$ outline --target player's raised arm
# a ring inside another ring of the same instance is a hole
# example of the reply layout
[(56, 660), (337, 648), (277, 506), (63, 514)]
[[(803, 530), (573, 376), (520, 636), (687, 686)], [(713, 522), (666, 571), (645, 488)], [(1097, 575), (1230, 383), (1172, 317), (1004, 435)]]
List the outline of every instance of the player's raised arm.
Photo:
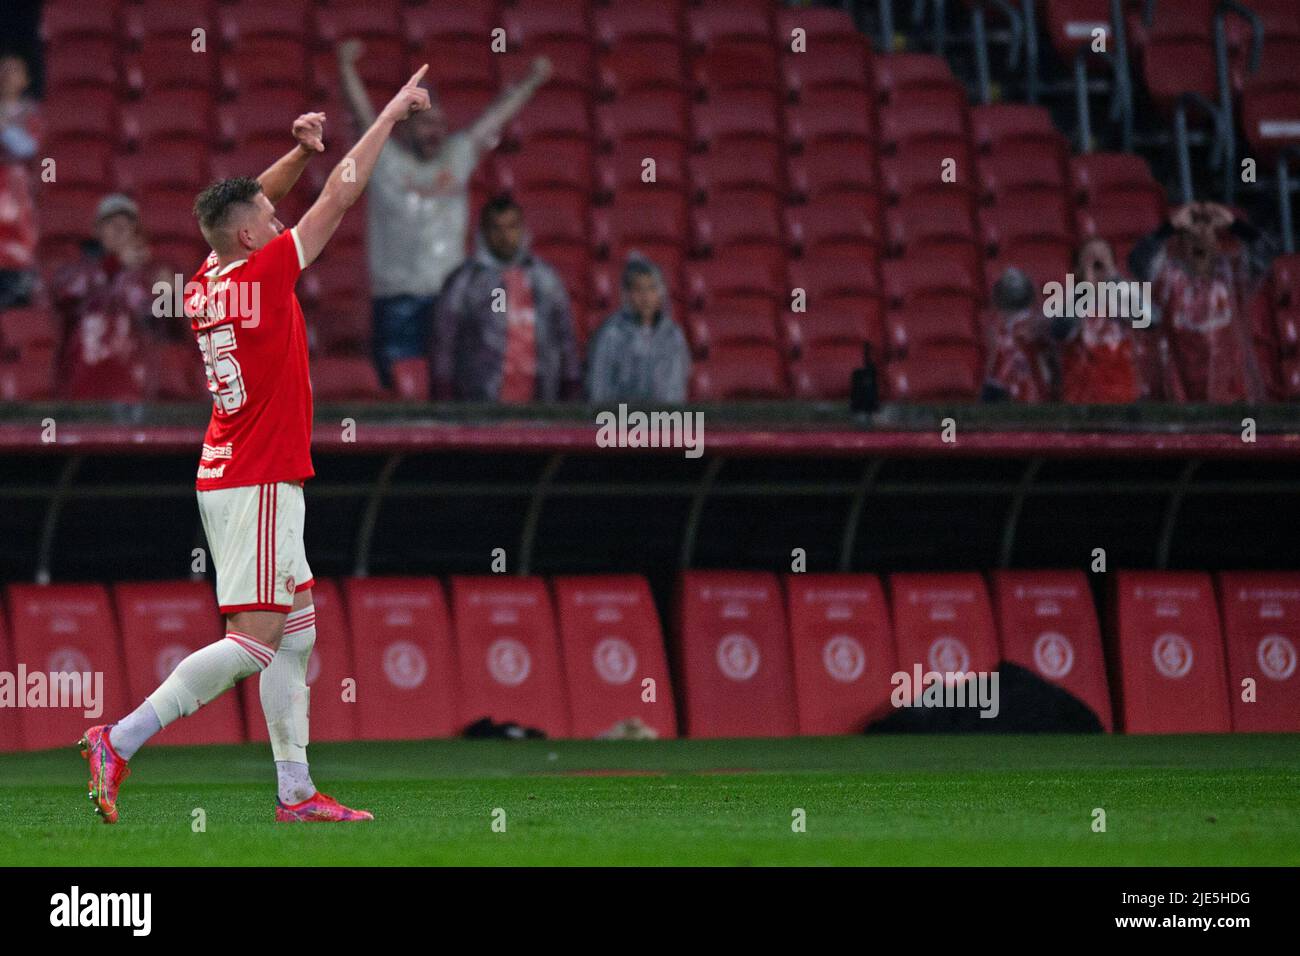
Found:
[(426, 63), (410, 79), (384, 108), (376, 119), (344, 158), (333, 169), (320, 195), (296, 227), (305, 267), (317, 257), (336, 230), (344, 214), (361, 196), (371, 176), (379, 154), (395, 125), (413, 114), (430, 108), (429, 92), (418, 85), (429, 68)]
[(304, 171), (309, 160), (316, 154), (324, 151), (323, 136), (325, 113), (315, 112), (300, 115), (292, 124), (292, 133), (298, 144), (257, 178), (269, 200), (274, 204), (287, 195)]

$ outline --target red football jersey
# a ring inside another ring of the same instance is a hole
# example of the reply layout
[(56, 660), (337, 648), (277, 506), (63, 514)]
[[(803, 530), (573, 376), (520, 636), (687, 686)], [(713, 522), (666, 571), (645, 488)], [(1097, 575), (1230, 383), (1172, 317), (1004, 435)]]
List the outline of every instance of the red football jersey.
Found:
[(204, 443), (197, 476), (197, 489), (203, 490), (307, 479), (314, 475), (310, 454), (313, 407), (305, 319), (295, 292), (295, 283), (302, 270), (302, 257), (295, 230), (289, 229), (243, 260), (220, 267), (213, 252), (186, 289), (185, 312), (199, 345), (214, 406)]

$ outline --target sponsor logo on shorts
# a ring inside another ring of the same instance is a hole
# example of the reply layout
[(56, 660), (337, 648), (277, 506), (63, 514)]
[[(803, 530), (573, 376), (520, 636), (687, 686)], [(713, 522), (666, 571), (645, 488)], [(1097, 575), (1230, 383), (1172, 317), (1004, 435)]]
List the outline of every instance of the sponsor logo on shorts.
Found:
[(1038, 637), (1033, 648), (1033, 657), (1035, 665), (1044, 676), (1057, 679), (1064, 678), (1071, 672), (1074, 661), (1074, 651), (1071, 643), (1065, 635), (1055, 632), (1045, 632)]
[(1190, 672), (1194, 658), (1192, 645), (1183, 637), (1175, 633), (1166, 633), (1159, 636), (1152, 645), (1152, 656), (1156, 669), (1162, 676), (1172, 679), (1181, 679)]
[(496, 682), (505, 686), (517, 686), (525, 681), (531, 673), (531, 657), (526, 646), (517, 640), (506, 638), (500, 638), (492, 643), (487, 650), (487, 664), (490, 675)]
[(866, 660), (865, 652), (861, 644), (849, 635), (837, 635), (830, 638), (823, 647), (822, 660), (828, 675), (837, 681), (844, 683), (850, 683), (858, 679), (864, 671)]
[(596, 672), (605, 682), (614, 685), (620, 685), (628, 682), (636, 671), (637, 657), (633, 648), (626, 640), (616, 637), (608, 637), (598, 642), (593, 652), (593, 661)]
[(734, 633), (725, 636), (719, 641), (716, 651), (716, 661), (719, 668), (726, 677), (739, 682), (750, 680), (757, 672), (761, 662), (761, 654), (755, 642), (745, 634)]

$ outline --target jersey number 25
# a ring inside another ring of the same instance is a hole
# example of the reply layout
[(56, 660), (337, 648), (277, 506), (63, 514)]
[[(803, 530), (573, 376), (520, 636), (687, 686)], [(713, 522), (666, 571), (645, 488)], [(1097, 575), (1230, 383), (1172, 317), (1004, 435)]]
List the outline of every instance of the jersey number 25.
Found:
[(199, 345), (203, 356), (208, 388), (218, 412), (228, 414), (237, 411), (245, 404), (246, 398), (241, 367), (234, 354), (237, 345), (234, 325), (219, 326), (198, 336)]

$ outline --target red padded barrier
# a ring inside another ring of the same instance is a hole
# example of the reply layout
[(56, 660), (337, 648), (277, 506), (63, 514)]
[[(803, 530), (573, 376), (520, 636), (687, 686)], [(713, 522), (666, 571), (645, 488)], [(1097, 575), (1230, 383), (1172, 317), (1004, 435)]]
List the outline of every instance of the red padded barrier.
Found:
[(357, 729), (362, 739), (414, 739), (454, 735), (458, 730), (455, 706), (456, 675), (450, 625), (441, 582), (431, 577), (389, 577), (345, 580), (343, 587), (357, 678)]
[(874, 574), (797, 574), (784, 578), (791, 641), (800, 734), (813, 735), (857, 733), (890, 712), (891, 677), (898, 669), (888, 608), (881, 583)]
[(20, 736), (25, 750), (73, 746), (87, 727), (116, 720), (125, 712), (128, 699), (120, 643), (106, 588), (96, 584), (44, 585), (9, 585), (7, 593), (16, 667), (25, 665), (27, 673), (83, 673), (102, 674), (102, 693), (97, 703), (103, 712), (85, 717), (86, 707), (19, 708)]
[[(637, 575), (557, 577), (552, 583), (572, 720), (572, 732), (575, 737), (595, 737), (623, 719), (636, 717), (662, 737), (677, 737), (677, 721), (662, 632), (654, 602), (645, 579)], [(643, 699), (648, 689), (642, 686), (647, 677), (654, 681), (652, 702)]]
[[(224, 629), (211, 584), (205, 581), (123, 582), (112, 587), (124, 652), (130, 706), (134, 707), (158, 687), (187, 655), (224, 637)], [(188, 745), (214, 743), (239, 743), (245, 740), (244, 722), (239, 707), (238, 692), (227, 692), (203, 707), (193, 715), (175, 721), (150, 740), (150, 744)], [(256, 716), (260, 722), (260, 707)]]
[[(890, 600), (900, 670), (913, 674), (918, 664), (923, 675), (929, 672), (952, 673), (991, 672), (998, 666), (999, 654), (993, 617), (984, 580), (977, 572), (951, 573), (900, 573), (889, 576)], [(916, 695), (922, 690), (913, 679), (911, 686)]]
[[(1229, 680), (1228, 689), (1234, 730), (1256, 732), (1300, 732), (1300, 668), (1296, 667), (1300, 645), (1300, 572), (1225, 572), (1218, 575), (1219, 595), (1223, 618)], [(1254, 701), (1243, 701), (1243, 680), (1254, 678)]]
[(1208, 572), (1117, 572), (1112, 610), (1115, 622), (1110, 663), (1113, 670), (1112, 684), (1117, 700), (1116, 715), (1126, 733), (1223, 733), (1231, 730), (1222, 637), (1212, 581)]
[(1107, 732), (1115, 729), (1103, 650), (1094, 604), (1086, 576), (1080, 571), (997, 571), (993, 573), (993, 595), (1003, 659), (1027, 669), (1068, 691), (1092, 709)]
[(695, 571), (680, 575), (674, 638), (676, 678), (685, 734), (692, 737), (761, 737), (794, 735), (798, 729), (790, 651), (780, 587), (775, 575), (764, 573)]
[(462, 727), (486, 716), (498, 723), (508, 721), (539, 729), (551, 737), (570, 737), (571, 729), (553, 611), (544, 580), (536, 577), (460, 576), (451, 578), (452, 606), (461, 689), (460, 722)]

